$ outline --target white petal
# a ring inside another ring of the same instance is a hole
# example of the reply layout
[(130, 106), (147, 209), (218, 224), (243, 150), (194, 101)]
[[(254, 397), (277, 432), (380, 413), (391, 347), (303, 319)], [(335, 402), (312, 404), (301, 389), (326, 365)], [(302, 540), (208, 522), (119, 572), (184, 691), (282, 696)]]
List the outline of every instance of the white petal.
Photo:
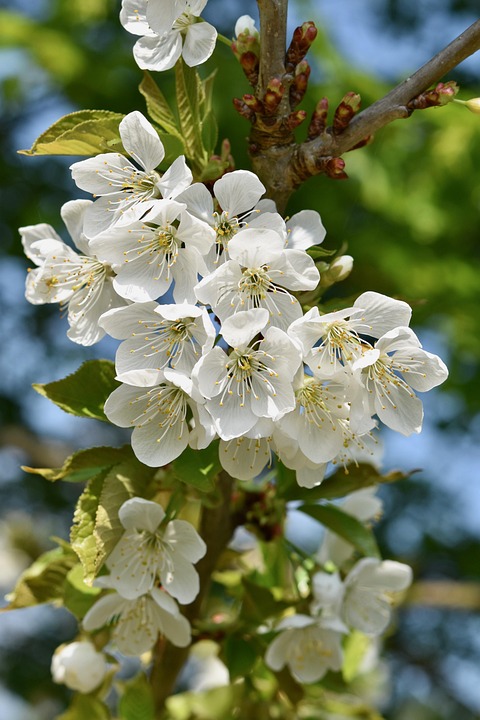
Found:
[(124, 608), (129, 605), (129, 600), (122, 598), (116, 591), (101, 598), (88, 610), (82, 622), (83, 628), (88, 632), (101, 628), (122, 612)]
[(167, 613), (156, 605), (153, 609), (153, 614), (159, 631), (174, 645), (178, 647), (185, 647), (189, 645), (191, 641), (191, 628), (189, 622), (183, 615), (179, 614), (173, 616)]
[(157, 530), (165, 515), (163, 508), (157, 503), (138, 497), (130, 499), (123, 503), (119, 510), (119, 519), (121, 523), (126, 530), (147, 530), (153, 533)]
[[(168, 423), (170, 418), (159, 413), (153, 421), (141, 426), (134, 427), (131, 442), (133, 451), (139, 460), (150, 467), (163, 467), (178, 457), (188, 445), (189, 431), (186, 422), (177, 421), (173, 425)], [(162, 421), (167, 423), (166, 427), (159, 427)]]
[(86, 255), (91, 255), (88, 241), (83, 234), (83, 230), (85, 218), (85, 213), (92, 204), (91, 200), (72, 200), (63, 205), (60, 212), (63, 220), (72, 239), (79, 250)]
[(127, 152), (145, 171), (150, 172), (160, 164), (164, 157), (165, 153), (163, 145), (156, 131), (147, 119), (139, 111), (134, 111), (125, 116), (120, 123), (119, 128), (120, 134), (124, 148)]
[(191, 562), (195, 563), (205, 555), (207, 549), (203, 540), (192, 525), (189, 522), (181, 520), (171, 520), (167, 526), (164, 535), (165, 541), (174, 547), (176, 551), (182, 555)]
[(212, 54), (214, 50), (217, 36), (217, 31), (213, 26), (206, 22), (200, 22), (189, 25), (185, 38), (182, 52), (182, 56), (186, 64), (191, 67), (194, 67), (205, 62)]
[(41, 265), (45, 259), (45, 255), (50, 249), (48, 244), (40, 243), (38, 241), (51, 240), (55, 241), (53, 247), (58, 247), (58, 244), (64, 245), (60, 237), (50, 225), (42, 223), (39, 224), (21, 227), (19, 230), (25, 255), (37, 265)]
[(221, 334), (229, 345), (234, 348), (248, 345), (253, 338), (264, 329), (268, 322), (269, 318), (269, 314), (267, 310), (263, 308), (256, 308), (245, 311), (240, 311), (223, 321), (221, 329)]
[(186, 2), (179, 2), (175, 0), (159, 0), (147, 3), (146, 14), (149, 25), (157, 35), (162, 35), (170, 31), (174, 23), (185, 10)]
[(182, 42), (180, 33), (176, 31), (172, 31), (167, 34), (141, 37), (134, 45), (133, 52), (137, 65), (142, 69), (146, 69), (156, 71), (166, 71), (174, 66), (181, 54), (182, 48)]
[(145, 35), (154, 34), (147, 21), (146, 14), (148, 0), (122, 0), (122, 6), (120, 14), (120, 21), (125, 30), (135, 35), (143, 36)]
[(286, 225), (288, 233), (288, 248), (299, 250), (305, 250), (313, 245), (322, 243), (326, 235), (326, 231), (322, 223), (320, 216), (316, 211), (310, 210), (302, 210), (294, 215), (287, 221)]
[(180, 194), (176, 196), (176, 200), (186, 204), (188, 211), (211, 226), (213, 222), (213, 215), (214, 209), (212, 196), (206, 187), (203, 183), (195, 183), (188, 187)]
[(178, 554), (171, 556), (174, 563), (170, 569), (166, 568), (160, 573), (160, 579), (165, 590), (182, 604), (188, 604), (192, 602), (198, 594), (199, 590), (199, 577), (197, 572), (191, 563)]
[(182, 155), (177, 158), (162, 176), (161, 180), (158, 184), (164, 198), (169, 199), (174, 198), (183, 191), (191, 184), (193, 177), (192, 173), (186, 164), (184, 155)]
[(223, 211), (227, 211), (231, 217), (247, 211), (254, 207), (266, 190), (264, 186), (255, 174), (249, 171), (242, 170), (238, 170), (226, 174), (214, 183), (214, 193)]
[(370, 333), (363, 331), (364, 334), (370, 334), (374, 337), (379, 338), (387, 332), (401, 326), (408, 326), (411, 318), (412, 310), (410, 306), (405, 302), (397, 300), (372, 291), (361, 294), (354, 303), (354, 308), (361, 308), (364, 312), (357, 322), (365, 323), (370, 326)]

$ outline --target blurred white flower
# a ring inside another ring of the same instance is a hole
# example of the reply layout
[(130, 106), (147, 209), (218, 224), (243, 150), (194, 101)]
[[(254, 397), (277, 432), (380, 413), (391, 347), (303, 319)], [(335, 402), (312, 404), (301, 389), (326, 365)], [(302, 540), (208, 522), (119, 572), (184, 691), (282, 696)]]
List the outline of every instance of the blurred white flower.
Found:
[(97, 651), (92, 643), (88, 641), (77, 641), (57, 648), (53, 656), (51, 664), (51, 670), (54, 682), (65, 685), (71, 689), (83, 693), (89, 693), (101, 684), (107, 672), (108, 666), (104, 654)]

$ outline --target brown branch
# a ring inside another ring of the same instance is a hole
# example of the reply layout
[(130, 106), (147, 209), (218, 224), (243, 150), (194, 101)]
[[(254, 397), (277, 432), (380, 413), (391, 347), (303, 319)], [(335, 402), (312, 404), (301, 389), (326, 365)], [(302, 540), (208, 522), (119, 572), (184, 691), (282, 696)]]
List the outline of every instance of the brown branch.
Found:
[[(218, 488), (221, 496), (219, 502), (212, 507), (204, 506), (199, 531), (207, 546), (207, 553), (196, 565), (200, 580), (200, 591), (194, 602), (185, 608), (185, 615), (192, 625), (201, 617), (202, 607), (209, 590), (212, 574), (223, 551), (232, 537), (235, 524), (235, 519), (231, 511), (231, 501), (233, 481), (225, 472), (219, 475)], [(179, 648), (161, 638), (155, 650), (152, 671), (150, 680), (155, 701), (156, 718), (161, 718), (166, 700), (172, 693), (178, 675), (189, 655), (190, 648)]]
[[(413, 111), (408, 104), (468, 57), (480, 49), (480, 20), (478, 20), (410, 77), (406, 79), (384, 97), (354, 117), (342, 133), (334, 133), (330, 127), (318, 137), (300, 144), (296, 143), (293, 134), (283, 118), (278, 114), (264, 123), (264, 118), (257, 118), (252, 128), (250, 150), (253, 168), (267, 188), (267, 195), (275, 200), (280, 211), (283, 211), (292, 192), (311, 176), (322, 173), (331, 174), (332, 160), (353, 149), (363, 141), (394, 120), (409, 117)], [(280, 24), (272, 26), (276, 16), (267, 12), (267, 0), (258, 0), (261, 24), (268, 23), (267, 29), (279, 35)], [(264, 83), (267, 58), (273, 56), (270, 47), (266, 51), (268, 55), (263, 56), (264, 48), (261, 44), (260, 66), (264, 68)], [(277, 56), (276, 71), (280, 67)]]
[(260, 39), (261, 51), (259, 73), (259, 79), (257, 87), (257, 95), (263, 97), (270, 79), (274, 77), (282, 77), (285, 73), (286, 37), (287, 14), (288, 0), (257, 0), (260, 17)]

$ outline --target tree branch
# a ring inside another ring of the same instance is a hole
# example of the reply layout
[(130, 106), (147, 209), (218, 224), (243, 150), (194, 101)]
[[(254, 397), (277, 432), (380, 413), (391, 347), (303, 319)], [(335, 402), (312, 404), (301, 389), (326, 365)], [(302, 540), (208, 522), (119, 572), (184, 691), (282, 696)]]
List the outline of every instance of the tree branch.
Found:
[[(384, 97), (357, 115), (341, 133), (333, 132), (332, 127), (328, 128), (318, 137), (300, 144), (296, 143), (292, 131), (285, 127), (285, 117), (268, 118), (270, 125), (265, 126), (262, 118), (255, 118), (252, 130), (250, 150), (253, 168), (267, 188), (267, 195), (275, 200), (282, 213), (292, 192), (311, 176), (329, 172), (332, 160), (353, 149), (360, 143), (394, 120), (409, 117), (414, 110), (408, 104), (438, 81), (465, 59), (480, 49), (480, 20), (478, 20), (412, 75), (401, 83)], [(261, 23), (272, 22), (272, 15), (266, 12), (267, 0), (258, 0)], [(267, 68), (267, 61), (261, 44), (260, 67)], [(269, 46), (265, 51), (270, 58), (272, 52)], [(277, 23), (275, 32), (280, 31)], [(277, 71), (279, 66), (277, 57)]]
[(257, 95), (263, 97), (269, 80), (273, 77), (282, 77), (285, 73), (286, 38), (287, 13), (288, 0), (257, 0), (260, 18), (260, 39), (261, 51), (259, 73), (259, 79), (257, 87)]

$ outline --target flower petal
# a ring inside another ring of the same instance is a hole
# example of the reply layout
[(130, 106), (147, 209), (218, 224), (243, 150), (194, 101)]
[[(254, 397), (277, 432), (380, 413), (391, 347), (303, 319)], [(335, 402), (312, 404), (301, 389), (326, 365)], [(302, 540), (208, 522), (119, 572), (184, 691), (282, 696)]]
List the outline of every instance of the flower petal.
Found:
[(162, 161), (165, 155), (164, 147), (156, 131), (147, 119), (139, 111), (134, 111), (124, 117), (119, 126), (119, 130), (123, 145), (128, 154), (147, 172), (150, 172), (158, 166)]
[(188, 26), (185, 38), (182, 52), (182, 56), (186, 64), (190, 67), (198, 66), (206, 61), (212, 54), (214, 50), (217, 37), (217, 31), (212, 25), (206, 22), (198, 22)]

